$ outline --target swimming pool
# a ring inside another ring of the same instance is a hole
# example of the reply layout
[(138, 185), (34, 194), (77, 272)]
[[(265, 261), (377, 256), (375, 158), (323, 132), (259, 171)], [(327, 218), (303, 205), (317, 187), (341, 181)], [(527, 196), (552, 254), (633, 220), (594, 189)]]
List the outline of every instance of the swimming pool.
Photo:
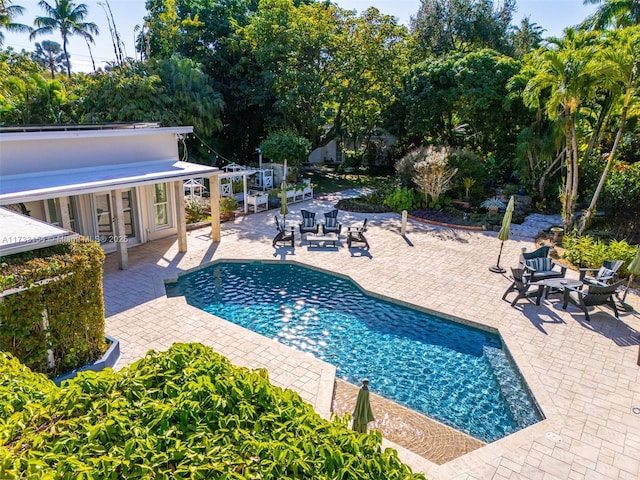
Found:
[(497, 334), (451, 321), (366, 294), (350, 280), (293, 264), (252, 262), (223, 262), (180, 276), (177, 282), (166, 285), (168, 296), (184, 295), (191, 305), (314, 356), (336, 366), (338, 377), (357, 385), (363, 377), (369, 378), (372, 391), (486, 442), (491, 442), (539, 421), (542, 416), (521, 377), (507, 355)]

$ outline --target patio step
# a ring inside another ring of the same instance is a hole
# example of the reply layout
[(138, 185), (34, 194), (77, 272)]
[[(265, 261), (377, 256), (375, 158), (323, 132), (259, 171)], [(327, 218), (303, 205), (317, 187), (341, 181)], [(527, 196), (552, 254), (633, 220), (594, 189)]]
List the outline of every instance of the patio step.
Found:
[(526, 386), (523, 379), (515, 372), (503, 350), (496, 348), (487, 346), (483, 347), (484, 353), (490, 364), (504, 398), (514, 419), (520, 427), (525, 427), (537, 423), (541, 418), (540, 414), (536, 411), (532, 411), (528, 406), (537, 403), (529, 401)]

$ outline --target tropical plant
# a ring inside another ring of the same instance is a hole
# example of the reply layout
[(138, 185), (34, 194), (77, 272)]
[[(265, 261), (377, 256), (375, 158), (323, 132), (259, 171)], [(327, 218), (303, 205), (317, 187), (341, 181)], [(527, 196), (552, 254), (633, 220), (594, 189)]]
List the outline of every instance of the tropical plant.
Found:
[(489, 198), (480, 203), (480, 208), (484, 208), (493, 213), (497, 213), (498, 210), (506, 208), (506, 206), (503, 201), (495, 197)]
[(6, 29), (7, 31), (18, 32), (27, 32), (31, 29), (26, 25), (14, 22), (14, 18), (24, 13), (24, 7), (17, 5), (12, 5), (12, 0), (0, 0), (0, 48), (4, 43), (4, 36), (1, 29)]
[(45, 11), (46, 15), (35, 17), (34, 24), (37, 28), (31, 32), (30, 37), (32, 39), (40, 35), (50, 34), (57, 30), (60, 32), (63, 42), (63, 50), (66, 61), (67, 75), (71, 77), (71, 67), (67, 47), (70, 35), (78, 35), (93, 43), (93, 36), (98, 34), (99, 30), (96, 24), (91, 22), (83, 22), (88, 14), (88, 10), (86, 4), (80, 4), (76, 5), (73, 0), (56, 0), (54, 5), (49, 4), (46, 0), (40, 0), (38, 5)]
[(421, 187), (430, 208), (440, 208), (439, 202), (441, 194), (450, 188), (451, 184), (451, 180), (457, 172), (457, 169), (448, 167), (448, 159), (449, 153), (448, 149), (430, 146), (426, 147), (421, 147), (415, 154), (422, 158), (414, 166), (415, 171), (414, 178), (415, 183)]
[(476, 181), (473, 177), (464, 177), (463, 180), (463, 184), (465, 191), (465, 196), (466, 198), (470, 197), (470, 191)]

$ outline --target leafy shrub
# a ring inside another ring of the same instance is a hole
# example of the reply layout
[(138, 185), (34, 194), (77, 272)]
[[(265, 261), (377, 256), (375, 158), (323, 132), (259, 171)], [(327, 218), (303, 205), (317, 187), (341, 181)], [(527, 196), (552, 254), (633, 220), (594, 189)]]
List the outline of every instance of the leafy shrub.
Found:
[(220, 214), (224, 216), (228, 216), (232, 214), (238, 208), (239, 204), (238, 199), (234, 196), (230, 196), (226, 197), (220, 197)]
[(196, 198), (190, 198), (185, 201), (185, 210), (186, 222), (187, 224), (200, 222), (206, 219), (210, 214), (210, 205), (203, 201)]
[[(254, 371), (232, 366), (228, 360), (201, 344), (175, 344), (166, 353), (149, 352), (146, 357), (121, 371), (86, 372), (45, 396), (41, 403), (27, 403), (21, 414), (3, 417), (0, 457), (0, 469), (4, 478), (220, 478), (237, 479), (248, 478), (273, 479), (296, 478), (338, 479), (425, 479), (400, 462), (395, 451), (381, 448), (381, 436), (377, 431), (367, 435), (359, 434), (347, 428), (345, 418), (331, 422), (323, 419), (294, 392), (270, 385), (265, 370)], [(8, 369), (17, 370), (0, 356), (0, 379)], [(0, 398), (6, 396), (6, 387), (0, 385)]]
[(388, 193), (383, 201), (383, 204), (395, 212), (401, 212), (404, 210), (411, 212), (420, 207), (421, 199), (413, 189), (403, 187), (401, 188), (392, 190)]
[[(466, 196), (480, 197), (484, 195), (484, 186), (487, 181), (487, 172), (481, 157), (472, 151), (464, 149), (453, 150), (449, 156), (449, 167), (457, 169), (457, 173), (453, 179), (453, 186), (454, 194), (459, 197)], [(469, 194), (466, 195), (465, 178), (472, 178), (474, 181), (469, 190)]]
[(591, 236), (587, 235), (582, 236), (575, 234), (566, 234), (563, 239), (564, 257), (573, 265), (579, 268), (600, 268), (605, 260), (623, 260), (623, 264), (618, 271), (618, 274), (623, 277), (628, 276), (627, 266), (631, 263), (636, 254), (637, 246), (629, 245), (625, 240), (619, 241), (614, 240), (608, 243), (600, 240), (594, 240)]
[[(0, 350), (11, 353), (33, 370), (53, 376), (72, 370), (95, 360), (103, 354), (106, 348), (104, 333), (104, 309), (102, 285), (102, 263), (104, 259), (104, 252), (98, 243), (80, 239), (79, 241), (17, 255), (5, 257), (0, 265), (0, 289), (6, 293), (0, 305)], [(55, 365), (51, 368), (47, 364), (48, 349), (52, 352)], [(43, 322), (43, 313), (46, 313), (47, 322)], [(12, 294), (7, 294), (8, 289), (15, 289)]]
[(619, 235), (631, 242), (640, 242), (640, 163), (630, 165), (617, 163), (611, 171), (605, 185), (599, 206), (603, 208), (608, 219), (614, 219), (619, 227)]

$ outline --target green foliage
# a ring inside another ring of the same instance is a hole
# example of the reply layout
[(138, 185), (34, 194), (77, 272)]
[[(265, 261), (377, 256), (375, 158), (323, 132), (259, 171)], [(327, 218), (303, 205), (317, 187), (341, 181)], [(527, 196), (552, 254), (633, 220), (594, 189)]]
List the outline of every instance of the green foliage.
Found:
[(516, 9), (515, 1), (495, 2), (491, 0), (460, 1), (456, 0), (423, 0), (415, 18), (412, 18), (412, 28), (418, 57), (423, 58), (427, 56), (438, 56), (454, 50), (466, 51), (487, 47), (509, 54), (508, 34), (512, 17)]
[(509, 81), (520, 69), (520, 63), (512, 58), (500, 55), (491, 50), (486, 49), (464, 54), (453, 52), (438, 58), (425, 60), (411, 68), (404, 78), (404, 88), (402, 99), (405, 115), (404, 127), (408, 136), (416, 143), (431, 142), (458, 148), (465, 148), (485, 154), (494, 152), (504, 158), (511, 158), (515, 149), (517, 129), (512, 127), (523, 123), (532, 115), (525, 110), (521, 101), (510, 97), (507, 88)]
[[(453, 180), (453, 188), (458, 197), (466, 196), (481, 197), (484, 193), (484, 187), (488, 180), (486, 164), (479, 155), (467, 149), (459, 149), (451, 151), (448, 161), (450, 166), (457, 169), (457, 173)], [(465, 182), (468, 178), (472, 181), (467, 193), (467, 189)]]
[(631, 165), (618, 163), (612, 169), (604, 188), (600, 204), (604, 210), (607, 218), (613, 220), (618, 227), (621, 236), (626, 237), (629, 241), (640, 242), (640, 162)]
[(185, 200), (185, 209), (186, 223), (189, 224), (193, 223), (197, 223), (205, 219), (211, 215), (210, 206), (206, 202), (194, 197), (195, 198), (189, 198)]
[(402, 186), (401, 188), (395, 189), (389, 192), (382, 203), (395, 212), (401, 212), (404, 210), (411, 212), (420, 207), (422, 199), (414, 190)]
[[(55, 389), (25, 405), (19, 413), (2, 419), (0, 462), (5, 477), (54, 478), (242, 478), (281, 479), (285, 478), (419, 480), (425, 478), (400, 462), (395, 451), (381, 448), (381, 435), (376, 432), (364, 435), (348, 429), (343, 418), (332, 422), (323, 419), (293, 391), (281, 389), (270, 384), (265, 370), (254, 371), (232, 366), (228, 360), (201, 344), (174, 344), (166, 353), (149, 352), (146, 357), (121, 371), (85, 372), (59, 389)], [(9, 370), (18, 373), (5, 357), (0, 357), (0, 373)], [(0, 398), (7, 396), (6, 387), (0, 385)]]
[(239, 204), (238, 199), (234, 196), (220, 197), (220, 214), (223, 216), (230, 216), (238, 208)]
[[(33, 370), (55, 376), (70, 371), (95, 360), (105, 351), (104, 324), (104, 308), (102, 286), (102, 263), (105, 255), (98, 243), (86, 241), (80, 241), (34, 252), (5, 257), (0, 265), (0, 288), (5, 295), (0, 305), (0, 349), (13, 354)], [(52, 369), (47, 367), (46, 358), (48, 348), (53, 352), (55, 365)], [(46, 310), (49, 325), (48, 329), (44, 330), (42, 316)]]
[(271, 134), (259, 145), (265, 158), (272, 160), (278, 163), (282, 163), (286, 160), (290, 167), (298, 167), (307, 159), (311, 149), (311, 144), (306, 138), (302, 137), (291, 131), (279, 131)]
[(608, 243), (601, 240), (596, 240), (589, 235), (564, 234), (562, 246), (565, 250), (564, 257), (575, 266), (581, 268), (600, 268), (605, 260), (623, 260), (623, 264), (618, 271), (618, 274), (623, 277), (628, 276), (627, 267), (635, 257), (638, 245), (630, 245), (624, 240), (619, 241), (615, 240)]

